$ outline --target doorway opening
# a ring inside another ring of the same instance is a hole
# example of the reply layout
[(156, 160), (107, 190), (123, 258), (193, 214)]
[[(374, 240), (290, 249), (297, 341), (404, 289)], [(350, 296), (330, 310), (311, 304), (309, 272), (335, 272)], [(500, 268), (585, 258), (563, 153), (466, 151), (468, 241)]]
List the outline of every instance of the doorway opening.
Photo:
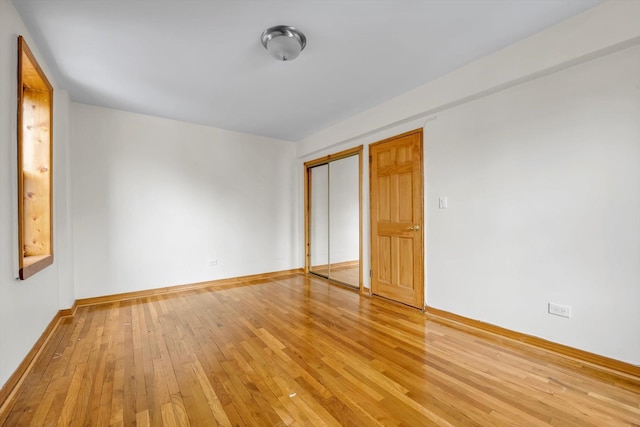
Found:
[(346, 286), (362, 290), (362, 153), (363, 145), (354, 148), (313, 160), (305, 163), (305, 271), (328, 279)]

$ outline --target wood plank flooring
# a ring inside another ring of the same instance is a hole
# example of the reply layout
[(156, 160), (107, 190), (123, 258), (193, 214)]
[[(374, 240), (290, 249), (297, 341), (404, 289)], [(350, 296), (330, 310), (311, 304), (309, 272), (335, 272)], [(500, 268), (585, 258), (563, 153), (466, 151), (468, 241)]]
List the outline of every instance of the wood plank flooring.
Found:
[(0, 419), (3, 426), (325, 426), (476, 426), (524, 425), (529, 426), (617, 426), (640, 425), (640, 383), (638, 378), (609, 374), (568, 359), (497, 338), (491, 340), (428, 320), (421, 312), (377, 298), (364, 297), (319, 278), (297, 274), (276, 279), (262, 280), (220, 289), (204, 289), (95, 306), (80, 307), (75, 317), (66, 319), (55, 332), (22, 385), (10, 413)]
[(359, 261), (354, 262), (351, 262), (346, 265), (340, 265), (328, 267), (324, 266), (319, 267), (315, 266), (311, 268), (311, 271), (316, 274), (329, 278), (329, 277), (333, 280), (355, 288), (359, 288), (360, 280)]

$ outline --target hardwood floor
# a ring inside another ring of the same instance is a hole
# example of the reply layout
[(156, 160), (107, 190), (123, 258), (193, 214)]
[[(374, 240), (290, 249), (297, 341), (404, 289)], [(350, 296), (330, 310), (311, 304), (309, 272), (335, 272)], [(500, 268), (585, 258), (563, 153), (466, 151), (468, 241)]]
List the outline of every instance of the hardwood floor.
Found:
[(310, 271), (314, 273), (325, 277), (329, 277), (333, 280), (355, 288), (359, 288), (360, 280), (359, 261), (353, 261), (351, 262), (327, 266), (317, 266), (311, 267)]
[(428, 320), (420, 311), (377, 298), (364, 297), (314, 277), (295, 274), (273, 280), (260, 280), (221, 289), (199, 289), (123, 302), (77, 308), (77, 316), (65, 320), (54, 333), (19, 390), (11, 411), (0, 417), (1, 426), (205, 426), (222, 425), (305, 426), (316, 425), (493, 426), (508, 425), (601, 426), (640, 425), (640, 379), (607, 373), (580, 363), (500, 338), (488, 339)]

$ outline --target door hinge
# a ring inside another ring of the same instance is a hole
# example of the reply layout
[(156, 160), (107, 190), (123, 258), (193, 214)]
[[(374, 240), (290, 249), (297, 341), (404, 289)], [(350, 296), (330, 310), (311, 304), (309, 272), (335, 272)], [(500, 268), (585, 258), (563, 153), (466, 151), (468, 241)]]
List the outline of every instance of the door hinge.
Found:
[(369, 159), (370, 164), (372, 161), (372, 157), (370, 154)]
[(373, 276), (373, 271), (374, 270), (370, 269), (370, 278), (374, 277)]

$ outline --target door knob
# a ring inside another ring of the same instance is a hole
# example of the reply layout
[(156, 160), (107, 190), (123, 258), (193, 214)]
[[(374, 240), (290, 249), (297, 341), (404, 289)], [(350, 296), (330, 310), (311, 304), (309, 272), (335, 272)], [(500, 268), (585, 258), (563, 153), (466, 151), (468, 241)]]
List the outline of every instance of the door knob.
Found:
[(420, 226), (419, 225), (415, 225), (413, 226), (409, 226), (406, 228), (407, 230), (418, 231), (420, 230)]

